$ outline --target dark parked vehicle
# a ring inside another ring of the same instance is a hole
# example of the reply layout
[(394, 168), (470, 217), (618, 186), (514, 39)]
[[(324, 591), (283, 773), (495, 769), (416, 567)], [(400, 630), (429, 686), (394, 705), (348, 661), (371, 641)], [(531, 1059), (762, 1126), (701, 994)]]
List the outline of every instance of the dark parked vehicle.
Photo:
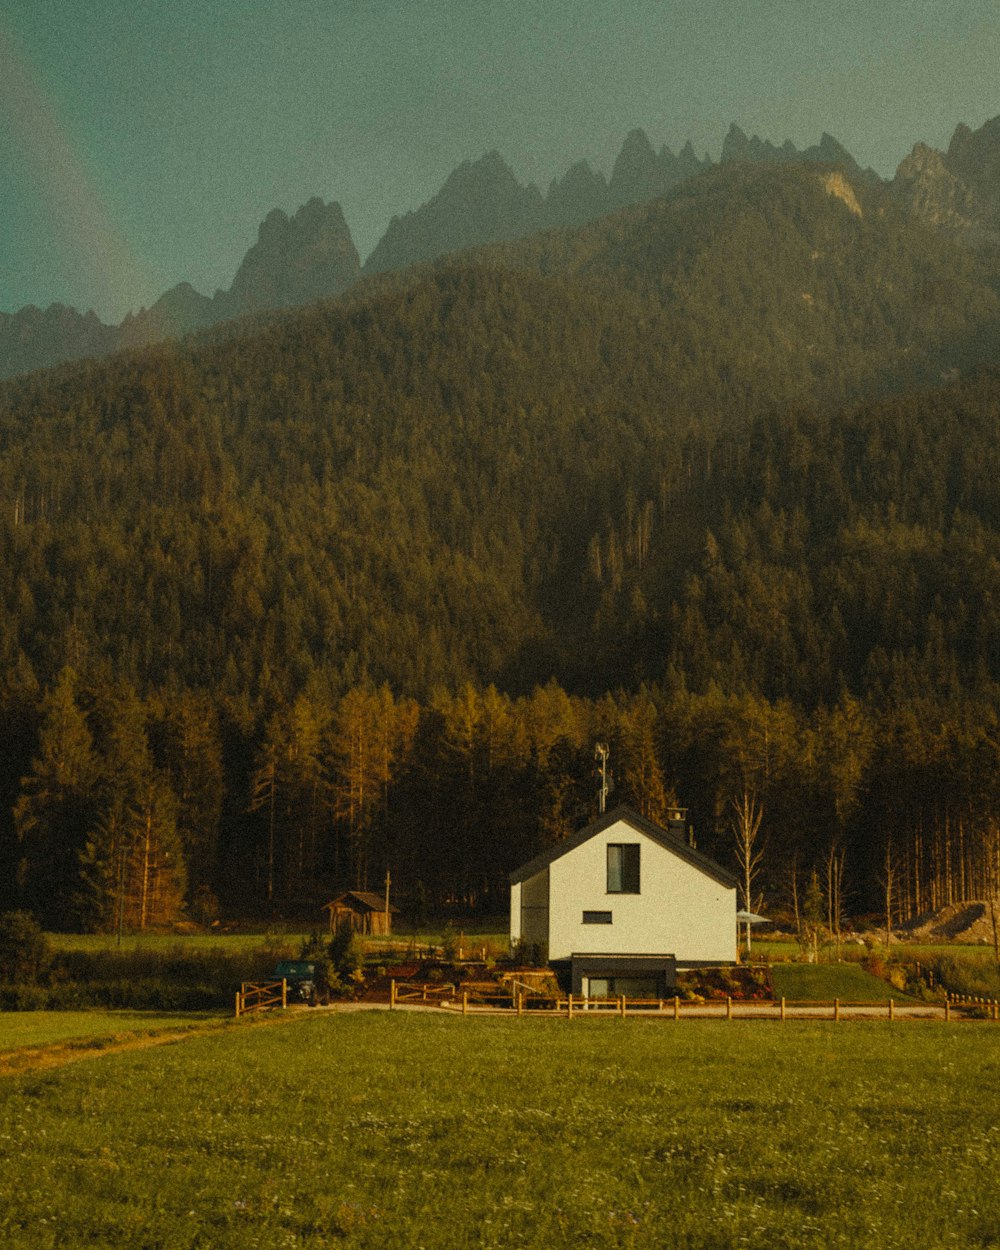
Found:
[(304, 1002), (311, 1006), (316, 1005), (317, 999), (316, 976), (316, 966), (313, 962), (301, 961), (283, 961), (277, 964), (273, 975), (277, 979), (285, 979), (287, 987), (287, 997), (289, 1002)]

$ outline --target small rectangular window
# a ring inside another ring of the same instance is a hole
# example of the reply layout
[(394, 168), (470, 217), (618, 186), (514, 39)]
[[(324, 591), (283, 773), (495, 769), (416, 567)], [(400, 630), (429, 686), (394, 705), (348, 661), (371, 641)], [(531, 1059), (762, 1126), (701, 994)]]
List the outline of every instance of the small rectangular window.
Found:
[(608, 844), (607, 849), (607, 893), (640, 893), (640, 844)]
[(583, 913), (583, 924), (612, 924), (612, 913), (609, 911), (585, 911)]

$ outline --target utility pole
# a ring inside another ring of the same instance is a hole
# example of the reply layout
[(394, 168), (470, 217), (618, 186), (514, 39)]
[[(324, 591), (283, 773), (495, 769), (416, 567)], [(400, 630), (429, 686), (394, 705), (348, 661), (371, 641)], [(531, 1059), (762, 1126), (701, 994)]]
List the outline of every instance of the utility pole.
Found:
[(599, 813), (604, 815), (606, 808), (606, 802), (609, 791), (607, 775), (607, 762), (610, 752), (607, 744), (599, 742), (595, 747), (595, 760), (599, 760), (599, 769), (601, 780), (601, 784), (599, 792)]

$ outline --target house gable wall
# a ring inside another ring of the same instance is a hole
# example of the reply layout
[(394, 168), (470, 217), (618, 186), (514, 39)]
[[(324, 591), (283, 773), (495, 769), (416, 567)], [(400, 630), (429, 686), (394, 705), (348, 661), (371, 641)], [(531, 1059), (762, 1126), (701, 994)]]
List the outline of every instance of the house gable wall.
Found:
[[(622, 954), (670, 952), (683, 961), (734, 961), (736, 957), (735, 889), (725, 886), (622, 819), (617, 821), (548, 865), (548, 958), (557, 960), (588, 953)], [(616, 843), (640, 844), (640, 894), (607, 893), (607, 846)], [(583, 911), (612, 912), (612, 924), (583, 924)]]
[(548, 867), (522, 882), (512, 886), (511, 901), (511, 937), (512, 945), (522, 942), (537, 949), (542, 958), (547, 958), (549, 935), (549, 904), (550, 872)]

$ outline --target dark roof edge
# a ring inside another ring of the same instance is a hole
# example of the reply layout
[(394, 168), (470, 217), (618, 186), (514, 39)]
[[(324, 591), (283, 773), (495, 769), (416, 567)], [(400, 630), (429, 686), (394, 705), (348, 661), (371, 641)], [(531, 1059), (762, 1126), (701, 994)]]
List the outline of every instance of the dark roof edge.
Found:
[(685, 841), (647, 819), (625, 804), (599, 817), (580, 831), (557, 843), (509, 874), (509, 883), (513, 885), (524, 881), (535, 875), (557, 859), (576, 848), (620, 820), (624, 821), (668, 850), (728, 888), (735, 888), (738, 883), (735, 876), (709, 857), (689, 846)]

